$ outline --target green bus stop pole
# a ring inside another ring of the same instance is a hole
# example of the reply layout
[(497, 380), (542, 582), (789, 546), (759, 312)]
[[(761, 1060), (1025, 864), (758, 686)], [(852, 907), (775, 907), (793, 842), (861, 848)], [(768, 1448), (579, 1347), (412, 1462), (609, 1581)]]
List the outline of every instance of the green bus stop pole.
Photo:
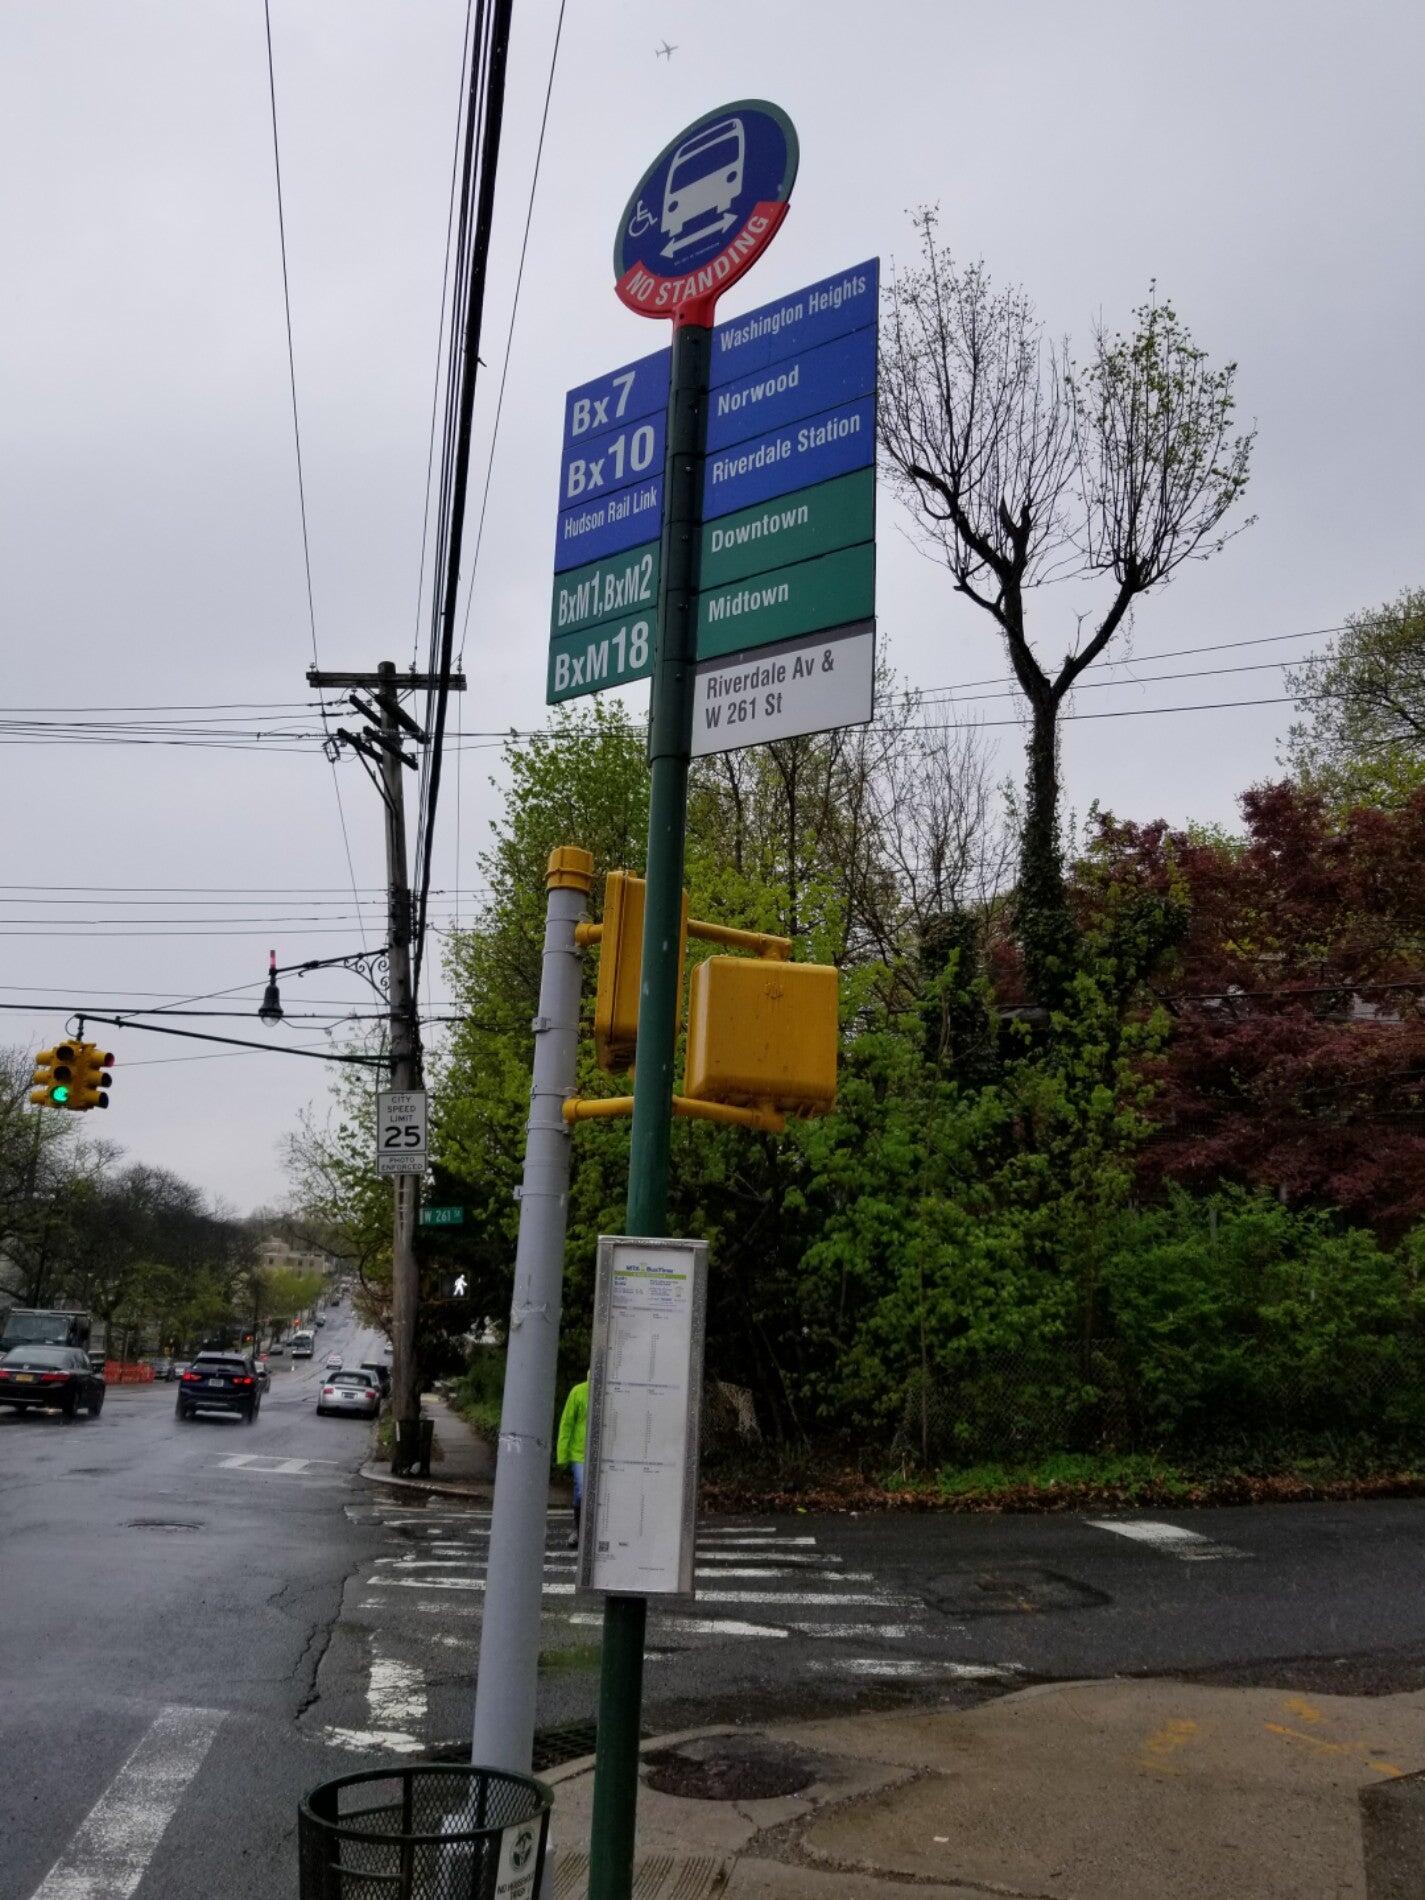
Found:
[[(675, 1052), (679, 1018), (679, 955), (694, 674), (702, 473), (711, 351), (711, 327), (684, 323), (673, 332), (666, 442), (658, 644), (651, 691), (649, 753), (651, 777), (642, 962), (626, 1229), (633, 1236), (656, 1237), (665, 1234)], [(646, 1610), (644, 1597), (611, 1596), (604, 1611), (588, 1900), (631, 1900), (633, 1872)]]

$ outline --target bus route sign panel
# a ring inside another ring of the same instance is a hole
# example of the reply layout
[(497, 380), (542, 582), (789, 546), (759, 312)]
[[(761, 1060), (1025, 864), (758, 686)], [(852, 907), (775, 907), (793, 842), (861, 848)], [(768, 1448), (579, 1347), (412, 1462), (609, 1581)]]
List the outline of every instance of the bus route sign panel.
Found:
[(782, 644), (698, 662), (696, 669), (691, 754), (694, 758), (871, 721), (874, 707), (875, 623), (868, 622)]
[(654, 629), (656, 616), (651, 612), (604, 623), (588, 631), (552, 640), (549, 649), (546, 699), (549, 704), (651, 678), (655, 650)]
[(871, 394), (876, 388), (877, 331), (868, 326), (767, 365), (711, 391), (706, 446), (710, 454), (737, 442)]
[(703, 115), (670, 141), (645, 173), (625, 207), (614, 244), (616, 295), (636, 313), (681, 322), (711, 323), (717, 297), (741, 277), (771, 241), (784, 218), (798, 167), (799, 151), (795, 129), (783, 110), (764, 100), (739, 100)]
[(867, 542), (702, 592), (698, 597), (696, 655), (700, 661), (871, 618), (874, 612), (875, 543)]
[(660, 545), (654, 540), (641, 547), (581, 567), (556, 574), (550, 624), (551, 639), (592, 628), (601, 623), (639, 611), (656, 612), (660, 563)]
[(716, 588), (776, 565), (791, 565), (875, 538), (875, 472), (868, 468), (705, 522), (702, 532), (700, 579), (704, 589)]
[(875, 452), (875, 398), (870, 396), (708, 455), (704, 467), (702, 519), (709, 520), (873, 464)]
[(850, 331), (876, 326), (879, 294), (879, 259), (871, 259), (714, 327), (710, 384), (715, 389), (730, 381), (747, 376), (787, 356), (808, 351)]

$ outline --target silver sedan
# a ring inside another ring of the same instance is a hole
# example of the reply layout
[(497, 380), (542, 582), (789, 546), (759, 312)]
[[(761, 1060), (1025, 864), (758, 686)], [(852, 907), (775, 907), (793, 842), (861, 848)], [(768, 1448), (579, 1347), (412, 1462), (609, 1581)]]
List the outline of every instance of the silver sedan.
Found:
[(360, 1370), (343, 1370), (328, 1374), (319, 1390), (316, 1407), (318, 1415), (333, 1413), (374, 1419), (379, 1413), (381, 1398), (379, 1385), (372, 1375)]

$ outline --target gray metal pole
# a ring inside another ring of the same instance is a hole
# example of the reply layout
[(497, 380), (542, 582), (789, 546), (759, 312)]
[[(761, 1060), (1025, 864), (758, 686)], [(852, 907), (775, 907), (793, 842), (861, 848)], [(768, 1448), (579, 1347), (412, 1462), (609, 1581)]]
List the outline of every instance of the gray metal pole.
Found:
[[(382, 748), (381, 774), (385, 793), (388, 887), (390, 1086), (399, 1091), (420, 1087), (420, 1050), (411, 985), (412, 900), (408, 882), (403, 777), (397, 722), (389, 707), (396, 705), (396, 669), (392, 662), (382, 662), (377, 671), (385, 693), (383, 730), (390, 742)], [(396, 1175), (393, 1180), (392, 1313), (392, 1413), (396, 1428), (391, 1468), (396, 1471), (413, 1469), (419, 1457), (419, 1386), (415, 1350), (419, 1282), (415, 1248), (419, 1177)]]
[(476, 1689), (472, 1757), (475, 1764), (528, 1774), (532, 1759), (548, 1498), (571, 1148), (562, 1105), (576, 1091), (581, 967), (574, 935), (592, 885), (593, 858), (576, 847), (563, 847), (550, 854), (547, 911), (523, 1183)]

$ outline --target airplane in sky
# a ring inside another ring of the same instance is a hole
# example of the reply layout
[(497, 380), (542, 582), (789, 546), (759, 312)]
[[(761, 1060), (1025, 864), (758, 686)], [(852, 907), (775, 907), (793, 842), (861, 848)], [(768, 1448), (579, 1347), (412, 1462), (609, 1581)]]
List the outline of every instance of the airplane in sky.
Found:
[(671, 60), (672, 53), (677, 50), (677, 44), (670, 44), (665, 40), (655, 51), (655, 56)]

